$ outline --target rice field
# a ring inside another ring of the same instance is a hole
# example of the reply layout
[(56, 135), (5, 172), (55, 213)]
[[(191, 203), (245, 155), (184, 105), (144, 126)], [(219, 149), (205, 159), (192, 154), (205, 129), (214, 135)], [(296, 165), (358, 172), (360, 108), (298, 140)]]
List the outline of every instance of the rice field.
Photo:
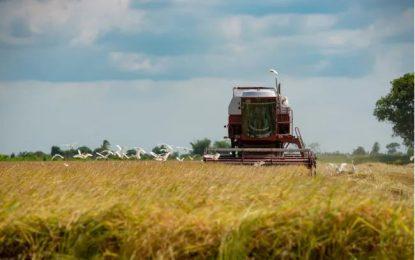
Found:
[(357, 174), (334, 175), (324, 164), (319, 164), (316, 178), (309, 177), (308, 170), (302, 167), (267, 167), (233, 166), (217, 164), (209, 165), (198, 162), (170, 162), (163, 163), (151, 161), (133, 162), (112, 161), (92, 162), (66, 162), (68, 166), (62, 162), (0, 162), (0, 258), (63, 258), (70, 259), (89, 258), (142, 259), (147, 258), (168, 259), (207, 258), (231, 259), (296, 258), (306, 259), (325, 258), (335, 259), (358, 258), (413, 259), (413, 220), (413, 166), (395, 166), (383, 164), (359, 164)]

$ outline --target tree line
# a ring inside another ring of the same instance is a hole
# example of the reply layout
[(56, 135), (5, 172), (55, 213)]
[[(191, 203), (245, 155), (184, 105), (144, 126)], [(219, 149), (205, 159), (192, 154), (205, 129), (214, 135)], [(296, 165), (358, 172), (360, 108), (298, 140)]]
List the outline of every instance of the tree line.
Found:
[[(107, 140), (103, 140), (102, 144), (96, 148), (91, 148), (85, 145), (83, 145), (76, 147), (69, 147), (69, 149), (63, 149), (61, 146), (53, 145), (50, 150), (50, 153), (46, 153), (42, 151), (37, 151), (33, 152), (27, 151), (20, 152), (16, 154), (12, 152), (10, 155), (0, 154), (0, 160), (45, 160), (43, 161), (50, 160), (54, 155), (58, 154), (61, 155), (67, 159), (70, 159), (78, 153), (78, 149), (83, 154), (87, 153), (91, 154), (95, 156), (98, 153), (102, 153), (107, 150), (111, 150), (111, 143)], [(203, 138), (194, 141), (190, 143), (190, 149), (185, 153), (181, 154), (177, 151), (173, 152), (170, 156), (171, 160), (179, 156), (184, 156), (188, 155), (197, 156), (202, 156), (205, 150), (210, 147), (219, 148), (226, 148), (230, 147), (230, 143), (226, 140), (215, 141), (213, 142), (207, 138)], [(151, 151), (156, 154), (160, 154), (164, 153), (165, 149), (164, 145), (158, 145), (153, 147)], [(137, 152), (135, 149), (129, 149), (125, 152), (129, 156), (135, 156)], [(152, 159), (152, 156), (145, 154), (142, 157), (142, 159)], [(116, 157), (112, 157), (112, 159), (116, 159)]]

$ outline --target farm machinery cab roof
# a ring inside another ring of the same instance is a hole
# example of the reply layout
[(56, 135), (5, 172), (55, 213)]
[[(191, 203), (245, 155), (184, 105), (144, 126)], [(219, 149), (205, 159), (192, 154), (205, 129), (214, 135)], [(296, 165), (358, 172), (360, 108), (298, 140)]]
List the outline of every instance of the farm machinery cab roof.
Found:
[(304, 165), (310, 168), (314, 168), (316, 164), (315, 154), (309, 149), (306, 149), (299, 130), (297, 127), (293, 127), (293, 114), (292, 110), (289, 106), (288, 98), (282, 95), (280, 84), (276, 83), (276, 88), (260, 87), (233, 87), (233, 95), (228, 108), (228, 123), (226, 126), (228, 130), (228, 137), (231, 142), (231, 148), (210, 148), (205, 151), (204, 161), (209, 162), (239, 163), (244, 164), (252, 164), (259, 163), (264, 164), (287, 165)]

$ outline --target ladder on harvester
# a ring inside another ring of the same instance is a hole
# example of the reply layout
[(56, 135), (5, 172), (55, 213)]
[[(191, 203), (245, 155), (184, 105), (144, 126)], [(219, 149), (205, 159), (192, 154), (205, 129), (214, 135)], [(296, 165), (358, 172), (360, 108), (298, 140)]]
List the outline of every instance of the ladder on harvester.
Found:
[(302, 148), (305, 148), (305, 145), (301, 135), (301, 133), (298, 127), (295, 127), (295, 133), (300, 142)]

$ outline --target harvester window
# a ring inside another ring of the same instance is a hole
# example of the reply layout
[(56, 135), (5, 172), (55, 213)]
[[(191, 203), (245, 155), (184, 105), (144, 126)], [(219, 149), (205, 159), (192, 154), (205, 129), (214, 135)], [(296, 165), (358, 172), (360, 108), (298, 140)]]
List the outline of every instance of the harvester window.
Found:
[(259, 138), (263, 137), (267, 137), (275, 132), (275, 110), (276, 106), (275, 102), (260, 102), (252, 103), (252, 100), (250, 103), (244, 102), (242, 106), (242, 132), (246, 135)]

